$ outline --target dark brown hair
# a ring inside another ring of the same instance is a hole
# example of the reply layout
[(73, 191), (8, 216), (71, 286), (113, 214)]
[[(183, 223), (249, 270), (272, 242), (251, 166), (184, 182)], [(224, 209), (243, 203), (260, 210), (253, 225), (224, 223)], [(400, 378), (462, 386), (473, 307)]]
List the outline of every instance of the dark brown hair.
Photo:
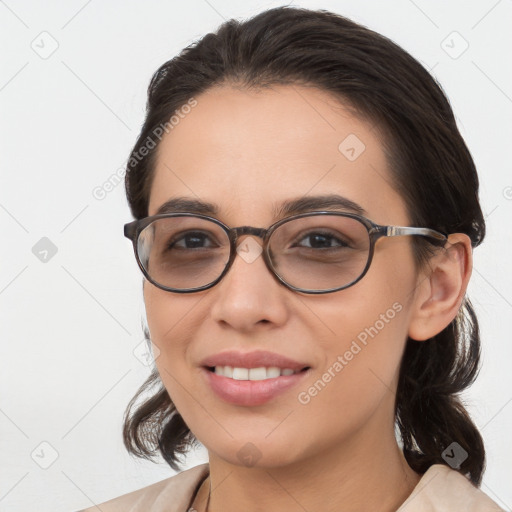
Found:
[[(265, 11), (246, 21), (230, 20), (188, 47), (156, 71), (149, 86), (146, 119), (128, 161), (126, 177), (126, 192), (133, 217), (139, 219), (148, 215), (149, 195), (158, 143), (153, 143), (144, 158), (140, 157), (163, 125), (192, 98), (217, 85), (230, 85), (242, 88), (263, 88), (278, 84), (297, 84), (319, 88), (329, 93), (378, 128), (388, 157), (394, 184), (406, 203), (412, 225), (429, 227), (447, 233), (467, 233), (474, 248), (484, 239), (485, 225), (478, 198), (478, 178), (473, 160), (457, 127), (451, 107), (441, 87), (418, 61), (389, 39), (342, 16), (323, 10), (316, 11), (292, 7), (279, 7)], [(429, 340), (420, 342), (408, 338), (402, 361), (396, 397), (395, 418), (407, 462), (416, 472), (423, 473), (433, 464), (447, 464), (442, 452), (456, 441), (469, 455), (456, 469), (480, 486), (485, 464), (485, 452), (482, 437), (466, 411), (459, 394), (475, 380), (479, 370), (480, 346), (478, 323), (470, 302), (466, 297), (457, 317), (441, 332)], [(126, 408), (123, 431), (124, 443), (130, 453), (149, 459), (159, 451), (173, 469), (180, 470), (178, 457), (198, 442), (175, 408), (155, 369)], [(424, 262), (428, 257), (428, 243), (421, 237), (413, 237), (417, 262)], [(154, 393), (137, 405), (137, 401), (155, 386)]]

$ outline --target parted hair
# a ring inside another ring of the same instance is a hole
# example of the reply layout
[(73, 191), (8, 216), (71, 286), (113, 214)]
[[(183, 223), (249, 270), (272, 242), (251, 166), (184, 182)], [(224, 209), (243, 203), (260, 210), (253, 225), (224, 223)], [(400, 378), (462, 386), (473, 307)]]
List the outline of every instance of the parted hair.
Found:
[[(432, 228), (445, 233), (466, 233), (475, 248), (485, 237), (485, 224), (478, 197), (479, 182), (473, 159), (459, 131), (449, 102), (440, 85), (418, 61), (391, 40), (343, 16), (327, 11), (283, 6), (264, 11), (245, 21), (229, 19), (215, 31), (192, 43), (156, 71), (149, 83), (145, 121), (127, 162), (125, 185), (128, 202), (135, 219), (147, 217), (150, 190), (161, 129), (190, 99), (215, 86), (228, 85), (246, 90), (294, 84), (317, 88), (329, 93), (377, 129), (387, 156), (394, 186), (404, 199), (412, 225)], [(401, 363), (395, 403), (395, 427), (407, 462), (417, 473), (424, 473), (432, 464), (448, 464), (447, 449), (455, 442), (468, 453), (456, 469), (479, 486), (485, 467), (485, 452), (482, 437), (467, 411), (460, 395), (477, 377), (480, 361), (480, 338), (477, 318), (469, 300), (466, 296), (457, 316), (444, 330), (426, 341), (407, 340)], [(199, 443), (178, 412), (155, 368), (126, 407), (122, 436), (127, 450), (135, 456), (151, 459), (159, 453), (173, 469), (179, 470), (180, 456)], [(412, 237), (417, 265), (425, 264), (430, 254), (428, 241), (422, 237)]]

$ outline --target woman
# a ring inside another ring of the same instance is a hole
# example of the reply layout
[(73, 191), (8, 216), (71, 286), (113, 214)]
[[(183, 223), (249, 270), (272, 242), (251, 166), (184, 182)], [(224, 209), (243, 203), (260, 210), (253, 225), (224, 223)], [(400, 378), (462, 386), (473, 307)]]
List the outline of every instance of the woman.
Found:
[[(450, 106), (440, 87), (417, 61), (385, 37), (331, 12), (282, 7), (262, 13), (245, 22), (230, 20), (157, 70), (149, 87), (146, 120), (128, 161), (125, 189), (135, 221), (124, 226), (144, 276), (144, 298), (156, 369), (127, 407), (123, 437), (130, 453), (147, 458), (159, 451), (172, 468), (179, 471), (179, 456), (199, 440), (208, 450), (209, 462), (100, 505), (101, 510), (202, 511), (380, 511), (501, 510), (479, 487), (485, 466), (483, 439), (457, 396), (477, 376), (480, 345), (477, 320), (465, 294), (472, 268), (472, 250), (484, 239), (485, 225), (478, 199), (478, 180), (473, 160), (456, 126)], [(155, 385), (157, 389), (140, 404), (135, 402)]]

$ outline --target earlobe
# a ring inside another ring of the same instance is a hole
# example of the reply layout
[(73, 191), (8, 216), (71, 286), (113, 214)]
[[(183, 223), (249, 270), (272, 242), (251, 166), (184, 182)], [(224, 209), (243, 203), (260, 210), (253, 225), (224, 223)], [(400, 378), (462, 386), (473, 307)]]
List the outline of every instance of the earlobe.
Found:
[(420, 341), (426, 340), (436, 335), (449, 325), (458, 313), (464, 297), (472, 270), (472, 250), (470, 238), (466, 234), (456, 233), (450, 235), (444, 248), (434, 255), (426, 266), (426, 271), (420, 275), (415, 295), (408, 334), (410, 338)]

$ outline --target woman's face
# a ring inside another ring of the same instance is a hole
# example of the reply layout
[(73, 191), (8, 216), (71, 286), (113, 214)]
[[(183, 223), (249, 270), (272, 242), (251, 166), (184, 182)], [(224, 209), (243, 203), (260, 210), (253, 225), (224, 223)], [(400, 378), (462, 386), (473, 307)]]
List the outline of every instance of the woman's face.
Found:
[[(144, 294), (151, 339), (161, 352), (155, 361), (167, 391), (189, 428), (211, 453), (230, 463), (275, 467), (312, 457), (360, 445), (371, 451), (387, 437), (393, 436), (395, 392), (400, 363), (413, 313), (418, 277), (412, 254), (411, 237), (384, 238), (377, 243), (372, 265), (363, 279), (350, 288), (333, 293), (314, 295), (294, 292), (280, 284), (267, 269), (261, 255), (252, 260), (239, 253), (227, 275), (214, 287), (197, 293), (181, 294), (166, 292), (145, 281)], [(226, 87), (212, 89), (196, 97), (197, 103), (161, 141), (150, 196), (149, 215), (154, 215), (165, 202), (178, 197), (214, 203), (219, 209), (214, 216), (230, 227), (247, 226), (266, 228), (279, 219), (273, 217), (274, 207), (291, 200), (336, 194), (358, 204), (370, 219), (380, 224), (408, 225), (409, 219), (402, 199), (394, 189), (382, 145), (375, 128), (353, 116), (330, 95), (317, 89), (297, 86), (280, 86), (260, 92), (249, 92)], [(241, 352), (268, 351), (293, 360), (310, 369), (291, 379), (291, 387), (264, 399), (258, 393), (244, 400), (227, 400), (212, 389), (210, 371), (202, 366), (206, 358), (229, 351)], [(250, 236), (252, 251), (262, 240)]]

